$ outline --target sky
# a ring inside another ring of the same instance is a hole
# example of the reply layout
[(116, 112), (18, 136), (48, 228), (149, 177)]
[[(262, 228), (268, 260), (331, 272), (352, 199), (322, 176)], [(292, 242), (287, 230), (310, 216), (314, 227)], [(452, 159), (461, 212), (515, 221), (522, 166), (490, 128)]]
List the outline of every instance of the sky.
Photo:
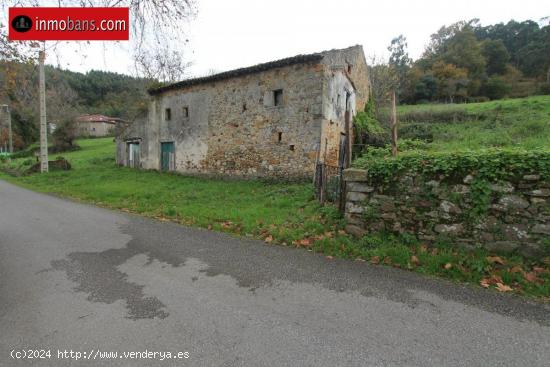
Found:
[[(414, 60), (420, 56), (431, 35), (441, 27), (462, 20), (478, 18), (483, 26), (513, 19), (519, 21), (530, 19), (537, 21), (545, 16), (550, 16), (549, 2), (542, 0), (463, 0), (459, 1), (437, 0), (267, 0), (197, 0), (198, 14), (187, 26), (188, 44), (182, 45), (188, 61), (192, 62), (188, 77), (199, 76), (214, 71), (219, 72), (286, 57), (361, 44), (367, 57), (375, 55), (381, 57), (387, 56), (387, 48), (393, 38), (401, 34), (407, 37), (410, 55)], [(56, 54), (49, 53), (47, 63), (82, 72), (94, 69), (106, 70), (133, 75), (134, 70), (128, 43), (107, 43), (93, 42), (62, 46)]]

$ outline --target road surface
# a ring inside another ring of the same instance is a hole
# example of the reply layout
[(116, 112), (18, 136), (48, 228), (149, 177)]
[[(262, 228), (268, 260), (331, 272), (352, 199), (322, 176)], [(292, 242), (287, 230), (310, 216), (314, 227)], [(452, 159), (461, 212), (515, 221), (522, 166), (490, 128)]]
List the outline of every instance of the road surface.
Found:
[[(42, 365), (47, 366), (405, 366), (550, 366), (550, 307), (511, 296), (425, 277), (406, 271), (351, 261), (333, 260), (305, 251), (236, 238), (229, 235), (136, 217), (25, 190), (0, 180), (0, 366)], [(43, 359), (13, 359), (9, 354), (21, 357), (30, 351)]]

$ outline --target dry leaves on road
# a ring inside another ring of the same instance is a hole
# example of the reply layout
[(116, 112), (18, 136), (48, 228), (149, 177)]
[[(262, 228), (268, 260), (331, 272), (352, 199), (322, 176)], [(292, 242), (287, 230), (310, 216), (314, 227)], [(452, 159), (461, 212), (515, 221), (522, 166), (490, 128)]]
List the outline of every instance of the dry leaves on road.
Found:
[(513, 291), (513, 289), (509, 286), (502, 283), (496, 283), (496, 287), (495, 288), (500, 292), (506, 292)]

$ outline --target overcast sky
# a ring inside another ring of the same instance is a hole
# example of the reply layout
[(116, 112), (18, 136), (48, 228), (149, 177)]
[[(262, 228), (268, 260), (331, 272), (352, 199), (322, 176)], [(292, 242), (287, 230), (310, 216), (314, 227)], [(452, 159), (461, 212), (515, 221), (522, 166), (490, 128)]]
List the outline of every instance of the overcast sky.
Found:
[[(342, 48), (357, 44), (363, 45), (366, 55), (383, 56), (387, 54), (386, 49), (393, 37), (402, 34), (407, 37), (410, 56), (416, 59), (420, 56), (430, 36), (442, 26), (461, 20), (479, 18), (483, 25), (506, 22), (512, 19), (519, 21), (530, 19), (538, 21), (542, 17), (550, 15), (550, 7), (548, 1), (538, 0), (509, 1), (505, 0), (463, 0), (459, 1), (437, 0), (382, 0), (378, 1), (358, 0), (198, 0), (198, 17), (189, 24), (189, 34), (190, 44), (180, 47), (186, 47), (188, 60), (194, 63), (189, 75), (202, 75), (212, 70), (222, 71), (304, 53), (310, 53), (335, 48)], [(78, 48), (70, 50), (65, 48), (58, 57), (52, 54), (48, 55), (48, 62), (76, 71), (86, 71), (92, 69), (100, 69), (132, 74), (133, 70), (127, 44), (105, 45), (98, 43), (83, 46), (88, 57), (84, 58)]]

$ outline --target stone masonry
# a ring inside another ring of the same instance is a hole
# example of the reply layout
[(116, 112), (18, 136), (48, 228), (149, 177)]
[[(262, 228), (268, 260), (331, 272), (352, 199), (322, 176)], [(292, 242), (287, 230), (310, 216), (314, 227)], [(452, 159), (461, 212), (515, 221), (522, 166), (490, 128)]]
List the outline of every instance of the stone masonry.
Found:
[(199, 173), (243, 177), (312, 178), (316, 161), (336, 165), (338, 160), (340, 141), (345, 131), (346, 115), (350, 121), (358, 109), (362, 109), (368, 97), (369, 87), (366, 62), (361, 45), (350, 48), (294, 57), (227, 72), (207, 77), (187, 80), (150, 91), (151, 97), (148, 118), (125, 129), (117, 138), (117, 163), (127, 165), (129, 143), (139, 144), (139, 167), (148, 169), (162, 170), (161, 143), (173, 143), (175, 164), (169, 168), (184, 173)]
[(463, 177), (462, 181), (450, 184), (443, 180), (425, 178), (406, 174), (400, 177), (398, 181), (387, 187), (376, 187), (369, 182), (366, 170), (348, 169), (344, 173), (347, 188), (345, 214), (348, 224), (347, 231), (358, 236), (373, 232), (409, 233), (428, 243), (441, 239), (448, 239), (451, 243), (468, 248), (480, 245), (492, 251), (509, 253), (516, 251), (525, 256), (533, 257), (550, 255), (550, 181), (544, 180), (537, 174), (523, 175), (515, 182), (507, 181), (490, 184), (489, 202), (482, 214), (476, 217), (472, 217), (473, 210), (480, 205), (473, 200), (472, 189), (473, 176), (469, 175)]

